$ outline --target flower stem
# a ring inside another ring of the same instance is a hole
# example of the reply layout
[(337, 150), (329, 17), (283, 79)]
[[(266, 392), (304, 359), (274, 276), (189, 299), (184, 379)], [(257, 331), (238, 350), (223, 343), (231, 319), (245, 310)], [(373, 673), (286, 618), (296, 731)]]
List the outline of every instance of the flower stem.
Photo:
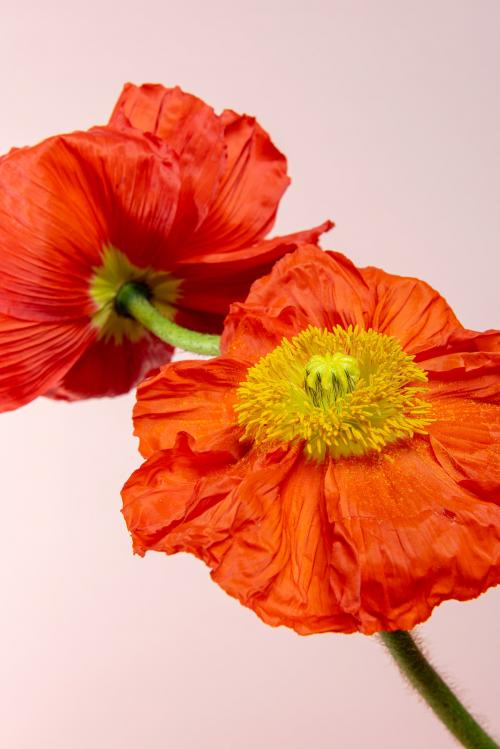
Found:
[(162, 315), (149, 300), (149, 293), (147, 288), (142, 284), (130, 282), (123, 285), (119, 290), (115, 299), (115, 305), (118, 312), (129, 316), (141, 323), (145, 328), (163, 341), (173, 346), (187, 351), (204, 355), (212, 355), (216, 356), (220, 354), (220, 336), (201, 333), (181, 327)]
[(451, 733), (468, 749), (500, 749), (499, 745), (487, 734), (466, 709), (429, 662), (409, 632), (399, 630), (392, 632), (381, 632), (380, 636), (388, 650), (393, 657), (402, 673), (425, 700)]

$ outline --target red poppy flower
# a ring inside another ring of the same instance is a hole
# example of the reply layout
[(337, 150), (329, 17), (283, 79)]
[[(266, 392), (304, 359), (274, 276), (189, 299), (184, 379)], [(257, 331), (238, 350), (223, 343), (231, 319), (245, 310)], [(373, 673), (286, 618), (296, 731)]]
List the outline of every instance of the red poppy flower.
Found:
[(216, 582), (271, 625), (284, 624), (303, 634), (326, 631), (373, 633), (380, 630), (409, 629), (429, 616), (434, 606), (446, 599), (470, 599), (500, 581), (500, 335), (496, 330), (478, 334), (463, 328), (443, 298), (423, 281), (391, 275), (375, 268), (358, 269), (342, 255), (305, 247), (279, 261), (270, 275), (254, 283), (246, 302), (233, 305), (226, 322), (220, 357), (209, 361), (184, 361), (169, 365), (140, 385), (134, 423), (146, 461), (123, 488), (124, 512), (137, 554), (151, 549), (170, 553), (187, 550), (206, 562)]
[(270, 268), (275, 259), (296, 248), (301, 241), (314, 241), (331, 223), (312, 230), (271, 240), (262, 239), (272, 224), (280, 198), (287, 185), (286, 161), (254, 119), (227, 111), (220, 116), (195, 96), (157, 86), (127, 87), (121, 96), (109, 126), (51, 138), (34, 147), (14, 150), (0, 160), (0, 387), (0, 411), (15, 408), (42, 394), (69, 399), (127, 392), (152, 367), (169, 360), (172, 349), (143, 330), (139, 324), (116, 313), (113, 297), (127, 280), (148, 285), (154, 305), (178, 323), (200, 331), (219, 332), (230, 301), (244, 298), (252, 281)]

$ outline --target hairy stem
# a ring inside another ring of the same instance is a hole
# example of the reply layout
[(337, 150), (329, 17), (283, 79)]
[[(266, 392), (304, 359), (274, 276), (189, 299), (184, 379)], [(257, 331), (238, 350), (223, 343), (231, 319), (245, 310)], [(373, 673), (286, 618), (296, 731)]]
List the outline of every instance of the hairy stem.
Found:
[(402, 631), (381, 632), (380, 636), (389, 652), (393, 657), (402, 673), (425, 700), (438, 717), (463, 746), (469, 749), (500, 749), (499, 745), (490, 737), (468, 711), (429, 662), (409, 632)]
[(149, 300), (148, 291), (144, 285), (130, 282), (123, 285), (116, 296), (115, 305), (119, 313), (128, 315), (138, 321), (149, 331), (165, 342), (175, 347), (191, 352), (209, 356), (216, 356), (220, 354), (220, 336), (201, 333), (184, 328), (164, 317)]

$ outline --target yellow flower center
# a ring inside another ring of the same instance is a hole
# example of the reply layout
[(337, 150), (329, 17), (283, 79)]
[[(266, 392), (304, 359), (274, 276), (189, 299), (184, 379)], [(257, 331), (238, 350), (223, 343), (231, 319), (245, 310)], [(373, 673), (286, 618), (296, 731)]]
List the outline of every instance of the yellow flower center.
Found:
[(337, 352), (333, 354), (313, 355), (305, 366), (304, 389), (314, 405), (326, 408), (333, 406), (339, 397), (353, 391), (359, 378), (359, 365), (356, 359), (341, 352)]
[(372, 330), (337, 326), (331, 332), (311, 326), (290, 340), (283, 339), (281, 345), (264, 357), (248, 371), (247, 379), (238, 388), (236, 409), (239, 424), (245, 429), (242, 439), (251, 439), (258, 445), (302, 443), (307, 456), (320, 461), (329, 455), (336, 458), (362, 455), (371, 451), (381, 451), (385, 445), (423, 433), (432, 419), (429, 415), (430, 404), (418, 397), (425, 389), (426, 373), (413, 362), (413, 357), (405, 353), (396, 339)]
[(135, 320), (120, 313), (117, 309), (115, 303), (116, 296), (121, 287), (128, 282), (143, 284), (148, 290), (151, 303), (166, 317), (172, 320), (174, 313), (173, 303), (178, 299), (181, 280), (166, 272), (156, 271), (150, 267), (143, 268), (133, 265), (123, 253), (111, 245), (107, 245), (102, 252), (102, 264), (94, 269), (89, 288), (89, 293), (97, 308), (92, 318), (93, 323), (99, 330), (98, 337), (107, 341), (111, 339), (119, 345), (125, 337), (135, 342), (140, 339), (146, 332), (143, 326)]

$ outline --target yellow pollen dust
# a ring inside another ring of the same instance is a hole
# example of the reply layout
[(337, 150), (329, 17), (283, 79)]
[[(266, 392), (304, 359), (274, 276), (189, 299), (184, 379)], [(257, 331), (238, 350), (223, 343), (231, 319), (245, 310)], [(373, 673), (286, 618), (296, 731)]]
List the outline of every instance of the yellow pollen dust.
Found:
[(426, 389), (427, 374), (403, 350), (396, 339), (369, 329), (335, 327), (331, 332), (311, 326), (290, 340), (286, 339), (248, 371), (247, 379), (238, 387), (236, 409), (239, 424), (244, 428), (242, 440), (251, 440), (258, 445), (291, 444), (302, 443), (307, 456), (321, 462), (328, 456), (335, 458), (363, 455), (372, 451), (379, 452), (388, 444), (424, 433), (431, 422), (430, 404), (420, 397)]
[(107, 341), (111, 339), (117, 344), (121, 344), (125, 337), (136, 343), (145, 333), (143, 326), (131, 318), (117, 312), (115, 305), (115, 298), (121, 287), (128, 282), (144, 284), (149, 291), (151, 303), (167, 318), (173, 318), (174, 312), (173, 303), (178, 299), (181, 280), (166, 272), (157, 271), (149, 267), (143, 268), (133, 265), (123, 253), (111, 245), (106, 245), (102, 253), (102, 264), (94, 268), (89, 287), (89, 293), (97, 308), (92, 318), (94, 325), (99, 329), (98, 338)]

